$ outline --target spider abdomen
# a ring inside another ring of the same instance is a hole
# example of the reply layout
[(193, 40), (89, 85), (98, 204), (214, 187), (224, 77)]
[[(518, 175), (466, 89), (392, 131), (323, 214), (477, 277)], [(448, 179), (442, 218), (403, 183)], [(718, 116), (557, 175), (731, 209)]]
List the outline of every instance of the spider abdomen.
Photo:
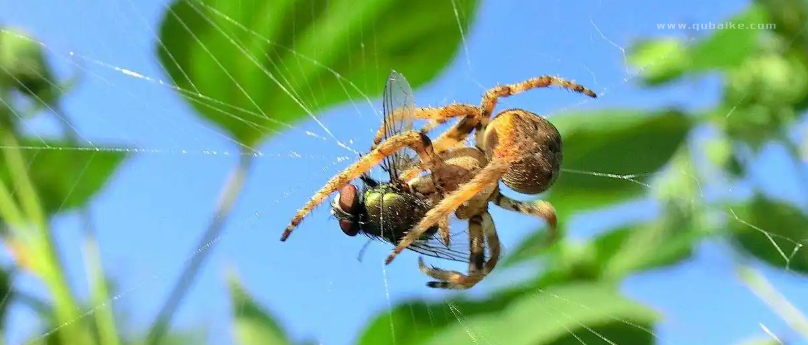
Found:
[(554, 125), (545, 119), (531, 112), (519, 109), (509, 109), (498, 114), (489, 124), (484, 135), (486, 144), (485, 150), (487, 155), (494, 159), (504, 159), (508, 164), (508, 171), (503, 175), (502, 180), (505, 185), (517, 192), (532, 195), (544, 192), (555, 182), (559, 174), (562, 161), (562, 140), (560, 134)]

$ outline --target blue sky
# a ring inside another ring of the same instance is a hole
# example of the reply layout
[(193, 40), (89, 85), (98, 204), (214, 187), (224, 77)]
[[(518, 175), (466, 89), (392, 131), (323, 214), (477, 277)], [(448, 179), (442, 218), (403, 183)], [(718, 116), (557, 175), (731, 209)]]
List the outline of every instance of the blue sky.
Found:
[[(236, 159), (221, 152), (234, 152), (237, 148), (196, 117), (190, 107), (175, 92), (159, 84), (123, 75), (111, 66), (129, 69), (153, 78), (165, 79), (153, 53), (155, 34), (166, 2), (150, 0), (81, 1), (0, 2), (0, 23), (21, 27), (33, 33), (50, 48), (52, 61), (66, 74), (78, 65), (87, 70), (85, 80), (63, 103), (82, 135), (101, 146), (126, 145), (161, 151), (135, 155), (122, 166), (110, 185), (94, 200), (92, 208), (105, 266), (121, 286), (120, 306), (128, 311), (132, 326), (144, 328), (155, 314), (184, 263), (194, 254), (197, 238), (206, 226), (221, 188)], [(230, 343), (225, 271), (235, 270), (259, 303), (271, 309), (296, 339), (314, 339), (325, 344), (348, 344), (371, 316), (387, 308), (389, 303), (415, 297), (442, 298), (442, 292), (426, 289), (413, 254), (404, 254), (384, 271), (380, 265), (389, 248), (379, 244), (370, 247), (361, 264), (355, 258), (364, 241), (343, 236), (325, 207), (318, 208), (284, 245), (277, 237), (296, 209), (333, 174), (348, 165), (353, 154), (337, 146), (314, 121), (307, 121), (263, 144), (244, 191), (213, 254), (176, 318), (179, 327), (206, 326), (214, 344)], [(714, 78), (657, 91), (639, 91), (628, 78), (622, 47), (645, 35), (682, 35), (686, 33), (656, 29), (659, 23), (718, 22), (747, 5), (737, 0), (714, 1), (650, 2), (624, 0), (607, 2), (521, 1), (485, 2), (475, 25), (467, 35), (467, 49), (432, 83), (416, 91), (417, 103), (434, 105), (454, 101), (477, 103), (484, 88), (541, 74), (556, 74), (579, 81), (603, 95), (596, 101), (574, 107), (581, 110), (615, 106), (646, 107), (675, 104), (691, 107), (707, 106), (715, 101), (719, 84)], [(626, 293), (664, 313), (666, 320), (657, 331), (662, 344), (730, 344), (762, 333), (760, 322), (791, 341), (800, 340), (734, 277), (728, 257), (715, 245), (705, 244), (692, 262), (670, 269), (630, 278), (625, 285)], [(363, 150), (379, 122), (367, 105), (358, 101), (359, 113), (350, 103), (317, 115), (337, 138)], [(75, 287), (86, 292), (80, 248), (80, 221), (70, 213), (55, 220), (55, 229)], [(521, 106), (545, 114), (569, 109), (582, 101), (581, 96), (561, 91), (543, 90), (500, 102), (504, 106)], [(571, 226), (570, 237), (584, 239), (627, 216), (651, 216), (653, 209), (628, 207), (623, 210), (582, 217)], [(512, 247), (541, 222), (500, 211), (493, 212), (504, 245)], [(762, 158), (761, 182), (788, 197), (794, 197), (788, 178), (771, 179), (789, 167), (775, 149)], [(800, 308), (808, 311), (808, 299), (797, 291), (806, 281), (767, 269), (767, 276)], [(16, 306), (9, 343), (19, 343), (21, 335), (33, 331), (30, 312)], [(509, 283), (508, 276), (494, 275), (480, 289)], [(32, 128), (45, 131), (53, 127), (46, 121), (34, 121)], [(18, 286), (40, 290), (36, 283), (23, 278)], [(69, 60), (70, 51), (87, 58)], [(324, 138), (307, 135), (307, 130)]]

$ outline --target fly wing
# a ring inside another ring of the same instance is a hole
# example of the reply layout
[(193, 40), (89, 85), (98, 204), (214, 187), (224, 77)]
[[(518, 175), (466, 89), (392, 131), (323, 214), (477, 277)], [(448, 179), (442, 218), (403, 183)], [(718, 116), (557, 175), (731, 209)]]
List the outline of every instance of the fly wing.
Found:
[[(412, 243), (407, 249), (427, 256), (452, 261), (468, 263), (470, 256), (469, 236), (467, 230), (455, 231), (451, 233), (451, 244), (448, 246), (445, 244), (437, 233), (427, 238), (421, 238)], [(368, 236), (374, 240), (394, 245), (398, 243), (392, 243), (381, 237), (375, 236)]]
[(417, 240), (406, 249), (428, 256), (458, 262), (468, 263), (470, 258), (469, 239), (467, 231), (458, 231), (451, 234), (451, 244), (448, 246), (441, 240), (438, 234), (436, 234), (427, 239), (421, 239)]
[[(409, 84), (403, 75), (393, 70), (389, 75), (384, 89), (383, 98), (383, 109), (384, 115), (383, 124), (384, 132), (383, 141), (398, 134), (412, 129), (415, 118), (414, 114), (415, 104), (413, 92)], [(417, 162), (417, 155), (411, 148), (404, 148), (389, 156), (382, 162), (382, 168), (390, 175), (390, 181), (394, 181), (398, 179), (400, 173), (412, 166)]]

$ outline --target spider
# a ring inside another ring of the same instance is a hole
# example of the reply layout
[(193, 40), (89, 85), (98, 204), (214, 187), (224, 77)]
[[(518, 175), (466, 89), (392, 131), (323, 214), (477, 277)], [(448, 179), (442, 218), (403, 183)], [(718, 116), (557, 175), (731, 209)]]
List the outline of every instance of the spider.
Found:
[[(381, 139), (386, 130), (384, 123), (377, 133), (371, 151), (356, 162), (330, 179), (294, 216), (281, 236), (281, 241), (285, 241), (306, 216), (329, 195), (365, 173), (384, 160), (403, 149), (412, 149), (418, 157), (420, 163), (400, 173), (400, 179), (406, 181), (418, 193), (434, 195), (436, 201), (421, 220), (404, 235), (384, 263), (390, 264), (396, 256), (436, 225), (448, 245), (449, 235), (446, 220), (453, 212), (458, 219), (467, 219), (469, 223), (470, 253), (468, 274), (427, 266), (419, 258), (419, 267), (426, 274), (439, 281), (427, 283), (430, 287), (450, 289), (467, 289), (474, 286), (493, 270), (499, 259), (500, 246), (493, 221), (488, 211), (489, 202), (506, 209), (543, 218), (548, 224), (547, 242), (552, 242), (557, 235), (557, 220), (555, 209), (547, 201), (525, 202), (514, 200), (500, 193), (498, 186), (499, 181), (519, 193), (535, 195), (545, 191), (557, 180), (562, 160), (562, 140), (559, 132), (549, 121), (529, 111), (521, 109), (506, 109), (491, 117), (499, 97), (511, 96), (535, 88), (558, 86), (595, 98), (594, 92), (574, 82), (558, 77), (544, 75), (517, 83), (493, 87), (485, 92), (480, 106), (465, 104), (452, 104), (438, 108), (417, 108), (401, 113), (394, 120), (405, 121), (416, 119), (429, 120), (421, 130), (409, 130)], [(456, 117), (462, 118), (432, 143), (426, 132)], [(475, 136), (475, 147), (460, 145), (473, 131)], [(485, 261), (483, 240), (487, 240), (491, 257)], [(429, 171), (428, 178), (418, 176), (422, 171)]]

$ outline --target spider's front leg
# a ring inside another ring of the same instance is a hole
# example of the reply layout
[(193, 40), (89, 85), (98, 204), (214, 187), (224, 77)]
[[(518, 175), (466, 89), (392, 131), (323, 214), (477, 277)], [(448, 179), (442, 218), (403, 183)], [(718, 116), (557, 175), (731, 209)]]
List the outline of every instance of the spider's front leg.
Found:
[(587, 96), (593, 98), (598, 98), (595, 92), (573, 81), (554, 76), (544, 75), (545, 76), (534, 77), (521, 82), (511, 84), (495, 86), (485, 92), (480, 107), (482, 112), (479, 123), (474, 123), (477, 132), (475, 134), (476, 144), (479, 149), (483, 149), (480, 145), (484, 142), (482, 137), (490, 121), (499, 98), (509, 97), (533, 89), (554, 86), (561, 87)]
[(405, 147), (409, 147), (416, 151), (423, 165), (429, 168), (434, 168), (438, 161), (438, 157), (433, 151), (428, 137), (416, 131), (408, 131), (389, 138), (382, 143), (376, 148), (340, 173), (330, 179), (294, 216), (282, 234), (281, 241), (285, 241), (290, 235), (294, 228), (298, 226), (306, 215), (310, 213), (312, 209), (321, 203), (332, 193), (371, 169), (386, 157)]
[(504, 160), (498, 159), (494, 159), (487, 165), (472, 179), (468, 182), (462, 185), (455, 191), (447, 196), (437, 205), (428, 211), (422, 220), (403, 237), (393, 251), (387, 258), (385, 262), (388, 265), (399, 254), (421, 236), (425, 232), (434, 225), (441, 219), (449, 216), (464, 203), (471, 199), (479, 192), (488, 186), (496, 183), (505, 173), (508, 169), (508, 164)]
[[(477, 118), (481, 116), (481, 111), (478, 107), (468, 104), (451, 104), (446, 106), (438, 108), (429, 108), (429, 107), (410, 109), (397, 109), (386, 121), (398, 122), (407, 120), (422, 119), (430, 121), (420, 130), (421, 133), (427, 133), (434, 128), (456, 117), (467, 116)], [(373, 142), (371, 149), (375, 148), (382, 140), (386, 131), (387, 123), (382, 123), (375, 136)], [(435, 151), (439, 153), (450, 147), (450, 143), (444, 142), (446, 135), (445, 133), (436, 143), (436, 147)], [(459, 134), (452, 136), (461, 136)]]

